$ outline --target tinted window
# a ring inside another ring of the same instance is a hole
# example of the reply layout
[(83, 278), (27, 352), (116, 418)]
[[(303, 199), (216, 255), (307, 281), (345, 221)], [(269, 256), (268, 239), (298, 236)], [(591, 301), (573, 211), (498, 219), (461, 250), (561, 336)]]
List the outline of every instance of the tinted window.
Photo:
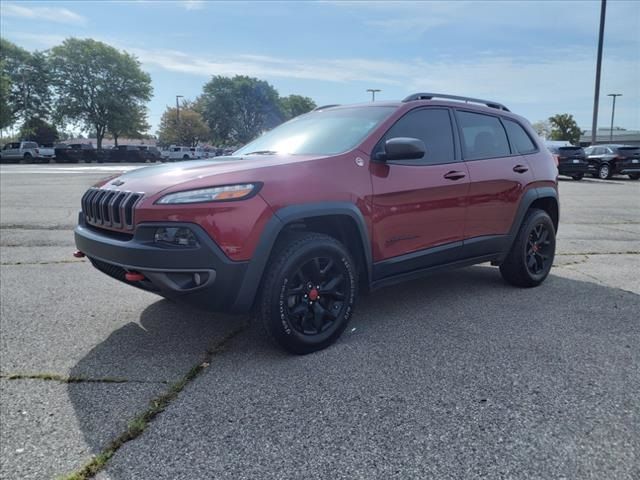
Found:
[(38, 148), (38, 145), (36, 143), (32, 142), (24, 142), (24, 148), (28, 149), (37, 148)]
[(371, 131), (394, 112), (395, 107), (375, 106), (348, 108), (341, 107), (315, 111), (296, 117), (268, 132), (239, 150), (234, 155), (241, 155), (260, 154), (266, 152), (272, 152), (295, 155), (305, 155), (310, 154), (331, 155), (345, 152), (355, 147), (364, 140)]
[[(410, 164), (424, 164), (447, 163), (455, 161), (454, 146), (454, 141), (451, 122), (448, 110), (444, 109), (423, 109), (412, 111), (406, 114), (391, 127), (384, 137), (383, 141), (398, 137), (407, 137), (418, 138), (424, 142), (426, 149), (426, 153), (421, 160), (409, 160)], [(383, 142), (379, 148), (383, 150)]]
[(462, 143), (465, 160), (495, 157), (507, 156), (511, 153), (504, 128), (498, 118), (491, 116), (461, 111), (457, 111), (457, 116), (462, 135)]
[(526, 154), (534, 152), (538, 149), (521, 125), (511, 120), (503, 119), (512, 148), (517, 152), (521, 154)]

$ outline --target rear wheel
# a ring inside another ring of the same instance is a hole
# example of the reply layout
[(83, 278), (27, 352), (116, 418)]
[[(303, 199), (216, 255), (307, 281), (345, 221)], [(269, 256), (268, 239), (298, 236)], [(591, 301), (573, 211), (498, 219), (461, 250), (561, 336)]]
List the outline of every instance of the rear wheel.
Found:
[(629, 178), (633, 180), (637, 180), (640, 179), (640, 174), (636, 173), (634, 174), (629, 174)]
[(573, 180), (579, 181), (583, 179), (584, 175), (584, 174), (580, 173), (582, 174), (577, 174), (572, 176)]
[(188, 160), (189, 158), (189, 156), (187, 155), (183, 155), (183, 160)]
[(500, 271), (505, 281), (513, 285), (521, 287), (533, 287), (542, 283), (549, 274), (555, 255), (555, 228), (551, 219), (545, 211), (538, 209), (533, 209), (528, 212), (511, 249), (504, 261), (500, 266)]
[(598, 171), (598, 178), (603, 179), (609, 179), (611, 176), (611, 172), (609, 164), (604, 163), (599, 166)]
[(33, 158), (31, 154), (29, 153), (25, 153), (23, 156), (22, 161), (19, 163), (25, 163), (25, 164), (34, 162), (33, 161)]
[(357, 275), (355, 265), (345, 247), (335, 239), (326, 235), (314, 233), (303, 233), (289, 238), (270, 261), (260, 303), (259, 315), (266, 331), (275, 342), (287, 351), (298, 354), (306, 354), (325, 348), (333, 343), (343, 332), (352, 316), (357, 290)]

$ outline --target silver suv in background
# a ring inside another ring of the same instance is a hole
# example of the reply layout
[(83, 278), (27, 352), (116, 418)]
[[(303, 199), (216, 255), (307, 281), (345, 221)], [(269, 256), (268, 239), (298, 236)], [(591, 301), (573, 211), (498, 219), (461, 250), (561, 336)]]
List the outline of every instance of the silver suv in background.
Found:
[(37, 142), (27, 141), (21, 142), (14, 142), (6, 144), (0, 152), (0, 160), (3, 162), (10, 162), (29, 163), (39, 159), (39, 148)]

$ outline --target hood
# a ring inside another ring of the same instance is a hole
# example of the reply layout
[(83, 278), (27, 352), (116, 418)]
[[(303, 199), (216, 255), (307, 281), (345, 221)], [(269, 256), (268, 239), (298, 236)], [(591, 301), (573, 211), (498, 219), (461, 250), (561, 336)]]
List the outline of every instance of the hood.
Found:
[(183, 183), (186, 189), (217, 185), (226, 183), (234, 177), (233, 181), (260, 181), (259, 170), (266, 167), (304, 162), (321, 158), (321, 156), (303, 155), (253, 155), (244, 157), (218, 157), (211, 159), (197, 160), (163, 164), (136, 169), (105, 180), (96, 185), (106, 189), (138, 192), (153, 195), (172, 187), (177, 191)]

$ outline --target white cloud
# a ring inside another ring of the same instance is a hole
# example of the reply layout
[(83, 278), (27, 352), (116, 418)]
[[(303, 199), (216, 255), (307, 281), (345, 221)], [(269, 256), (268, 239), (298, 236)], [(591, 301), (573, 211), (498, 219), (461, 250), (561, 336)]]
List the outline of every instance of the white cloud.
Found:
[(187, 11), (188, 10), (199, 10), (203, 8), (205, 4), (204, 0), (183, 0), (181, 3)]
[[(591, 55), (574, 52), (571, 56), (542, 55), (543, 60), (522, 59), (488, 53), (476, 59), (464, 61), (454, 57), (428, 61), (418, 58), (409, 61), (375, 60), (360, 58), (340, 59), (316, 58), (310, 59), (282, 58), (260, 55), (242, 54), (214, 57), (200, 57), (174, 50), (156, 50), (134, 49), (130, 51), (137, 55), (147, 68), (160, 69), (205, 77), (213, 75), (246, 75), (270, 79), (291, 79), (320, 81), (348, 85), (364, 83), (379, 86), (398, 97), (417, 91), (430, 91), (492, 99), (504, 103), (534, 120), (545, 117), (538, 112), (557, 113), (561, 110), (573, 113), (581, 124), (586, 125), (591, 115), (595, 61)], [(640, 65), (635, 59), (609, 57), (604, 61), (601, 96), (610, 90), (624, 91), (627, 105), (640, 104)], [(620, 111), (621, 118), (629, 125), (640, 125), (640, 113), (629, 110), (627, 115)], [(601, 108), (607, 109), (606, 103), (602, 103)]]
[(58, 7), (54, 7), (36, 6), (32, 4), (26, 4), (2, 3), (2, 15), (6, 17), (24, 18), (58, 23), (77, 24), (85, 24), (88, 19), (66, 8)]

